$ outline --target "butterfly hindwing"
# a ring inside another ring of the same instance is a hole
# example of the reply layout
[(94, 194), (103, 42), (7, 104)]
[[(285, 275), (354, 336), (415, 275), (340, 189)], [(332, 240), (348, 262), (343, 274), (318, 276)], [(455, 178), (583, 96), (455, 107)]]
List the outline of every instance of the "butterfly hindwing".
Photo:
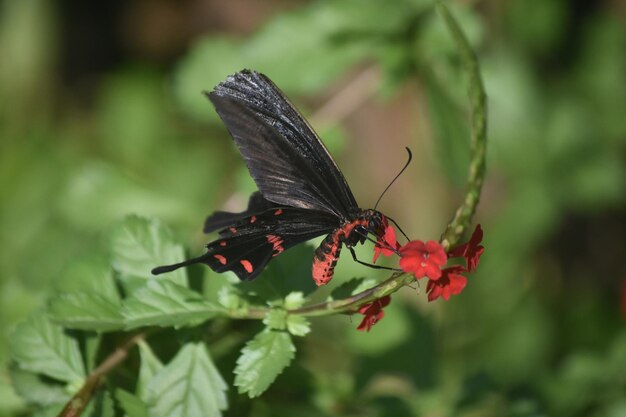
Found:
[(226, 226), (234, 224), (256, 213), (261, 213), (273, 207), (277, 207), (275, 203), (270, 202), (263, 197), (261, 193), (257, 191), (250, 196), (247, 209), (242, 212), (236, 213), (221, 211), (216, 211), (205, 220), (204, 229), (203, 228), (204, 233), (209, 233), (226, 227)]
[(260, 274), (271, 259), (286, 250), (298, 244), (327, 233), (339, 227), (336, 217), (324, 212), (319, 212), (288, 207), (273, 207), (262, 212), (250, 215), (219, 231), (219, 238), (207, 245), (207, 252), (199, 257), (177, 264), (155, 268), (154, 273), (161, 273), (170, 271), (180, 267), (203, 262), (217, 272), (233, 271), (241, 280), (252, 280)]

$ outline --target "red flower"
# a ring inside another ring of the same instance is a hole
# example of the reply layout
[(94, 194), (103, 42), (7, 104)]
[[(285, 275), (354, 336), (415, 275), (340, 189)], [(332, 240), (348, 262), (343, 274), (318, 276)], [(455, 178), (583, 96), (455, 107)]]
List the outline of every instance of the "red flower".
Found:
[(385, 227), (385, 232), (383, 236), (378, 238), (378, 242), (374, 249), (373, 263), (376, 263), (377, 259), (381, 255), (388, 257), (396, 253), (392, 248), (399, 249), (400, 246), (397, 242), (394, 228), (390, 226)]
[(467, 283), (467, 278), (459, 274), (467, 270), (461, 266), (454, 266), (449, 268), (443, 269), (441, 277), (437, 280), (429, 280), (426, 291), (428, 294), (428, 300), (433, 301), (440, 297), (447, 301), (451, 295), (458, 295), (463, 290)]
[(371, 327), (378, 322), (384, 317), (384, 313), (383, 308), (387, 306), (390, 302), (390, 296), (388, 295), (363, 305), (359, 308), (358, 312), (365, 315), (365, 316), (357, 328), (357, 330), (362, 331), (370, 331)]
[(441, 268), (447, 261), (447, 256), (442, 246), (438, 242), (431, 240), (425, 243), (419, 240), (409, 242), (399, 249), (401, 258), (399, 262), (401, 269), (409, 273), (413, 273), (417, 279), (426, 276), (432, 280), (436, 280), (440, 278), (442, 273)]
[(449, 257), (464, 257), (466, 261), (467, 271), (472, 272), (478, 267), (479, 260), (485, 249), (481, 244), (483, 236), (483, 231), (479, 223), (475, 229), (469, 241), (462, 245), (456, 247), (449, 252)]

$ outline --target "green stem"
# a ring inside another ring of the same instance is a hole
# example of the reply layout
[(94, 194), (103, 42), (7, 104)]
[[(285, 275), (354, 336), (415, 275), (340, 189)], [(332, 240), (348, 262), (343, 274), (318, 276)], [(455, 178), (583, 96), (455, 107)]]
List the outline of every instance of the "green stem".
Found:
[(437, 11), (442, 17), (448, 29), (456, 43), (464, 66), (467, 72), (469, 80), (468, 94), (471, 108), (471, 151), (467, 188), (463, 202), (457, 210), (454, 217), (448, 225), (440, 241), (446, 250), (456, 245), (469, 225), (478, 204), (485, 174), (486, 162), (487, 120), (487, 99), (477, 58), (461, 28), (443, 3), (438, 2), (436, 6)]

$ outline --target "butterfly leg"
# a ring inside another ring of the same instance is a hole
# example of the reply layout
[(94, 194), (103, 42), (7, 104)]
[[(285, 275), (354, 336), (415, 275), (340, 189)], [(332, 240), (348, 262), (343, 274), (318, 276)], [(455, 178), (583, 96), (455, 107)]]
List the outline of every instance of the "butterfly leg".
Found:
[(365, 266), (367, 266), (374, 269), (380, 269), (396, 271), (401, 271), (401, 269), (388, 267), (372, 264), (362, 261), (358, 259), (354, 250), (352, 246), (347, 246), (350, 251), (354, 261)]

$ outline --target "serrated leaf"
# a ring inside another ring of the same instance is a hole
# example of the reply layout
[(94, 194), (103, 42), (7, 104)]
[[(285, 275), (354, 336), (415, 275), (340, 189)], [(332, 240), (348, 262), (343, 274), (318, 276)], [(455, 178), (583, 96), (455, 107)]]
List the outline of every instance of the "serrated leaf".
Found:
[(45, 314), (40, 313), (32, 316), (25, 322), (18, 325), (10, 340), (13, 357), (21, 369), (43, 374), (52, 378), (67, 382), (81, 381), (84, 377), (85, 373), (77, 341), (66, 334), (61, 327), (49, 321)]
[[(182, 247), (174, 242), (171, 232), (157, 220), (150, 220), (135, 216), (129, 216), (113, 231), (112, 238), (113, 267), (123, 275), (148, 279), (154, 278), (150, 271), (155, 267), (184, 261), (184, 252)], [(171, 281), (183, 286), (187, 286), (187, 275), (185, 269), (183, 268), (163, 275), (158, 279)]]
[(291, 338), (287, 332), (263, 330), (242, 349), (242, 353), (237, 361), (237, 365), (234, 372), (236, 374), (235, 383), (240, 393), (247, 393), (250, 398), (257, 397), (267, 389), (276, 378), (291, 361), (294, 357), (295, 347), (292, 342)]
[(53, 321), (67, 328), (73, 329), (90, 330), (101, 332), (108, 331), (119, 330), (124, 328), (124, 318), (120, 312), (121, 304), (104, 297), (97, 293), (80, 292), (61, 294), (52, 300), (49, 307), (50, 316)]
[(30, 404), (35, 404), (41, 406), (56, 404), (64, 404), (70, 397), (65, 384), (50, 380), (45, 380), (41, 375), (21, 369), (16, 366), (9, 367), (11, 383), (16, 393)]
[(153, 352), (149, 345), (144, 341), (138, 342), (141, 362), (137, 385), (137, 395), (143, 400), (147, 400), (147, 388), (154, 375), (160, 371), (163, 367), (163, 365)]
[(222, 416), (221, 412), (227, 408), (227, 399), (225, 393), (227, 387), (223, 379), (215, 367), (205, 346), (200, 343), (189, 343), (182, 348), (171, 362), (157, 373), (148, 386), (148, 409), (150, 417)]
[(287, 312), (283, 309), (276, 308), (276, 309), (270, 309), (263, 320), (263, 322), (268, 328), (276, 330), (283, 330), (286, 328), (287, 320)]
[(115, 398), (124, 412), (126, 417), (148, 417), (147, 407), (145, 403), (137, 396), (122, 389), (115, 389)]
[(304, 336), (310, 332), (311, 330), (309, 321), (305, 317), (296, 315), (288, 315), (286, 324), (288, 332), (295, 336)]
[(151, 280), (142, 288), (134, 292), (123, 304), (122, 313), (126, 320), (126, 329), (147, 326), (173, 326), (177, 327), (198, 325), (222, 311), (220, 307), (205, 299), (199, 293), (169, 281)]

